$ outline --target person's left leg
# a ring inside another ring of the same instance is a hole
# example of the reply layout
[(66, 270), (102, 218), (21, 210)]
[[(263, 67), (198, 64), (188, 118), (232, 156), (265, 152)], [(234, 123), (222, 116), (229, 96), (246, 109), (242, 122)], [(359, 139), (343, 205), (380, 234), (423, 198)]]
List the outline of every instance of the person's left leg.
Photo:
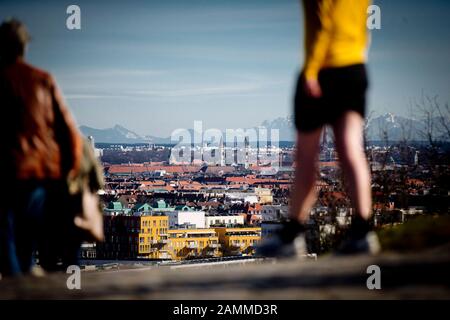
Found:
[(372, 213), (371, 184), (368, 163), (364, 152), (363, 139), (363, 124), (364, 120), (360, 114), (354, 111), (347, 111), (334, 123), (333, 128), (335, 136), (335, 142), (341, 164), (347, 184), (349, 195), (356, 212), (353, 216), (350, 228), (348, 232), (347, 238), (339, 247), (338, 252), (342, 254), (349, 254), (362, 253), (375, 254), (379, 252), (380, 248), (379, 242), (376, 234), (372, 231), (369, 219)]
[[(47, 200), (44, 211), (43, 225), (39, 243), (39, 259), (41, 267), (46, 271), (65, 271), (69, 265), (79, 265), (78, 256), (81, 240), (79, 229), (75, 226), (74, 221), (73, 198), (68, 194), (63, 181), (55, 181), (46, 185), (47, 195)], [(67, 210), (61, 212), (62, 207), (67, 207)]]

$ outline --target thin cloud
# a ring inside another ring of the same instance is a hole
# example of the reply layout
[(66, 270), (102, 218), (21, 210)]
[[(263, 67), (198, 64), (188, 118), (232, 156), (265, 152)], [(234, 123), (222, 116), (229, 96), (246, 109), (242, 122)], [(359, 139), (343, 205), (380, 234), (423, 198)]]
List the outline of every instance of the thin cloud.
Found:
[(81, 100), (102, 99), (121, 98), (127, 98), (129, 97), (124, 95), (104, 94), (66, 94), (65, 97), (68, 100)]
[(248, 93), (256, 91), (262, 88), (261, 85), (255, 84), (241, 84), (237, 85), (229, 85), (210, 87), (202, 87), (181, 89), (169, 90), (141, 90), (130, 93), (139, 95), (159, 97), (180, 97), (195, 96), (218, 95), (237, 94)]
[(67, 94), (66, 98), (70, 100), (94, 99), (129, 98), (149, 98), (153, 97), (158, 98), (174, 98), (181, 97), (210, 96), (227, 95), (253, 93), (263, 88), (261, 85), (253, 84), (242, 84), (240, 85), (228, 85), (212, 87), (202, 87), (181, 89), (143, 90), (139, 90), (126, 92), (117, 94)]
[(72, 80), (80, 78), (88, 79), (97, 78), (106, 78), (127, 77), (150, 76), (160, 76), (168, 73), (168, 70), (146, 69), (139, 70), (137, 69), (103, 69), (95, 70), (89, 69), (91, 70), (78, 70), (74, 71), (60, 70), (56, 70), (55, 73), (58, 77), (58, 79), (67, 80)]

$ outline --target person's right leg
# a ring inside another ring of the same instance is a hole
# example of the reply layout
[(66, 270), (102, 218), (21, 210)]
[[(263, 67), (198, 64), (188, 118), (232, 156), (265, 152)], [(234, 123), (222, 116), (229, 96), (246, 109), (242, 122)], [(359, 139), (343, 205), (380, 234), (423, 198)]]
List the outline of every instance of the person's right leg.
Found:
[(0, 273), (3, 277), (6, 276), (13, 276), (20, 275), (22, 272), (21, 265), (17, 254), (15, 236), (15, 226), (16, 222), (14, 218), (14, 212), (10, 209), (0, 212)]
[(371, 212), (371, 207), (372, 203), (371, 196), (371, 189), (369, 168), (363, 147), (363, 126), (364, 120), (360, 114), (354, 111), (347, 111), (333, 124), (333, 128), (335, 139), (335, 143), (344, 175), (347, 181), (349, 195), (352, 203), (356, 210), (356, 214), (365, 220), (369, 219)]
[(40, 231), (40, 222), (42, 219), (43, 208), (45, 199), (45, 191), (42, 187), (25, 182), (21, 182), (13, 190), (10, 200), (13, 205), (6, 211), (1, 213), (0, 231), (1, 247), (1, 270), (4, 275), (17, 275), (29, 273), (33, 265), (33, 252), (36, 247), (37, 235)]
[(291, 194), (292, 203), (291, 204), (290, 217), (304, 224), (308, 219), (311, 208), (315, 204), (317, 195), (316, 190), (317, 162), (317, 158), (319, 151), (319, 144), (322, 131), (322, 128), (318, 128), (313, 131), (305, 133), (299, 132), (297, 136), (296, 155), (296, 165), (294, 182)]
[(316, 200), (316, 189), (315, 189), (317, 170), (317, 157), (319, 149), (319, 144), (322, 128), (318, 128), (306, 133), (298, 132), (296, 158), (297, 164), (294, 185), (291, 194), (292, 204), (291, 202), (290, 220), (283, 223), (281, 227), (274, 236), (262, 242), (257, 249), (257, 254), (268, 257), (296, 257), (301, 258), (308, 253), (305, 237), (305, 224), (309, 217), (310, 211)]

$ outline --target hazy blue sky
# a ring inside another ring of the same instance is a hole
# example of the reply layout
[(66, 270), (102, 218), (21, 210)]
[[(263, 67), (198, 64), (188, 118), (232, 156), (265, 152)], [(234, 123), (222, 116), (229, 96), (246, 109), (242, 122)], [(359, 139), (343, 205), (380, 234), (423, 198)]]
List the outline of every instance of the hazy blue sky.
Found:
[[(30, 62), (52, 72), (56, 77), (79, 124), (102, 128), (120, 124), (141, 134), (168, 136), (174, 128), (192, 126), (194, 120), (203, 120), (205, 127), (227, 128), (248, 127), (260, 124), (263, 120), (290, 115), (294, 82), (302, 62), (303, 27), (301, 7), (298, 0), (173, 1), (9, 1), (1, 0), (0, 5), (0, 18), (17, 17), (27, 24), (33, 37), (28, 56)], [(450, 101), (450, 1), (385, 1), (374, 1), (382, 9), (382, 29), (373, 31), (369, 62), (371, 85), (369, 109), (379, 114), (390, 111), (402, 115), (407, 114), (409, 100), (420, 96), (422, 90), (433, 95), (439, 95), (442, 102)], [(82, 30), (66, 30), (66, 7), (72, 3), (81, 6)]]

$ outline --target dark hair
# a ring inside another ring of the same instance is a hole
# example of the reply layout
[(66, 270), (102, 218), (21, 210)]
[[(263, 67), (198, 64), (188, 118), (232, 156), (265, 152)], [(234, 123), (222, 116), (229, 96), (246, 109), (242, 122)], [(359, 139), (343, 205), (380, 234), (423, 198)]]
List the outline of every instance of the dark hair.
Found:
[(16, 19), (8, 19), (3, 22), (0, 26), (0, 60), (7, 61), (24, 55), (26, 44), (30, 41), (30, 37), (28, 31), (23, 23)]

